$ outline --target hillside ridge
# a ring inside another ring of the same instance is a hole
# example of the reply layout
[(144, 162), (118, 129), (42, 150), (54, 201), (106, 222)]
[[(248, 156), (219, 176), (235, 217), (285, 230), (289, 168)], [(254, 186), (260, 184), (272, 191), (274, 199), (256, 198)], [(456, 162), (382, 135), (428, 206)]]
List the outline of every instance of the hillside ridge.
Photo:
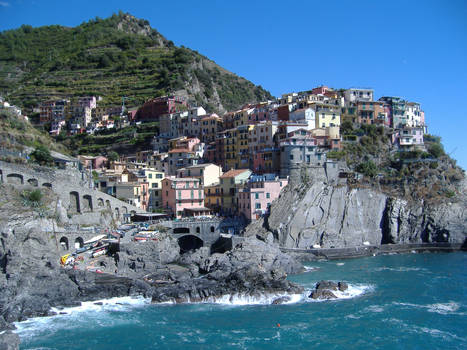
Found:
[(182, 46), (178, 47), (150, 26), (147, 20), (137, 18), (127, 13), (120, 12), (105, 19), (96, 18), (75, 27), (66, 27), (55, 25), (34, 28), (28, 25), (23, 25), (17, 29), (0, 32), (0, 90), (11, 102), (31, 110), (41, 101), (51, 98), (74, 97), (86, 95), (96, 95), (102, 97), (101, 105), (120, 105), (122, 96), (128, 96), (128, 107), (140, 106), (148, 99), (170, 93), (175, 93), (185, 97), (193, 104), (204, 105), (208, 111), (221, 113), (238, 108), (245, 103), (262, 101), (272, 98), (269, 92), (239, 76), (224, 69), (211, 60), (195, 51)]

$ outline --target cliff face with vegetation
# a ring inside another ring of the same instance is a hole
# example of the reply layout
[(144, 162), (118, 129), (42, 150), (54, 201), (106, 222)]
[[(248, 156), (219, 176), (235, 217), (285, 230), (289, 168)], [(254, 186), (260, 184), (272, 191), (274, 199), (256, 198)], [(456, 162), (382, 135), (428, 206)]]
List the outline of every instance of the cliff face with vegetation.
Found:
[(72, 28), (55, 25), (36, 28), (24, 25), (18, 29), (0, 32), (0, 91), (6, 92), (9, 101), (20, 106), (32, 108), (41, 101), (50, 98), (68, 97), (90, 95), (98, 95), (104, 98), (100, 105), (120, 105), (122, 96), (131, 97), (126, 103), (130, 106), (139, 106), (149, 98), (175, 92), (186, 97), (211, 111), (221, 112), (235, 109), (245, 103), (265, 100), (272, 97), (269, 92), (226, 70), (197, 52), (183, 47), (177, 47), (149, 25), (148, 21), (136, 18), (128, 14), (120, 13), (106, 19), (95, 19)]
[(342, 150), (329, 152), (327, 157), (339, 160), (339, 168), (345, 173), (356, 171), (362, 174), (361, 178), (336, 179), (310, 169), (300, 168), (276, 201), (272, 203), (269, 217), (247, 229), (247, 234), (273, 235), (282, 247), (308, 249), (318, 245), (323, 248), (338, 248), (359, 247), (365, 244), (378, 245), (392, 243), (464, 243), (467, 236), (467, 182), (464, 172), (444, 151), (439, 138), (427, 135), (425, 141), (426, 151), (417, 150), (404, 152), (392, 146), (390, 130), (369, 126), (354, 129), (349, 125), (344, 124), (341, 131), (345, 138), (352, 134), (353, 141), (344, 145)]

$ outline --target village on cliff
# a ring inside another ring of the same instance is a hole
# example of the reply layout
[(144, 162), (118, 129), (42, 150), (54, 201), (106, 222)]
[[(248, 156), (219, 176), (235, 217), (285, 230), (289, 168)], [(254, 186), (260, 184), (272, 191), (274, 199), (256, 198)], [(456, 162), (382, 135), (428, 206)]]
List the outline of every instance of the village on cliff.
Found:
[[(66, 99), (43, 101), (36, 110), (40, 116), (38, 123), (51, 126), (50, 134), (56, 136), (65, 133), (69, 135), (84, 133), (92, 134), (104, 130), (151, 122), (159, 122), (159, 133), (154, 136), (151, 149), (123, 155), (117, 159), (102, 155), (79, 155), (77, 161), (71, 164), (91, 173), (95, 188), (139, 208), (143, 211), (171, 218), (198, 217), (214, 215), (227, 216), (241, 216), (249, 222), (267, 214), (270, 204), (287, 184), (291, 169), (304, 165), (314, 167), (336, 167), (335, 155), (345, 144), (358, 142), (359, 135), (341, 135), (341, 127), (345, 122), (349, 125), (372, 125), (390, 130), (394, 149), (403, 150), (424, 149), (424, 135), (427, 131), (424, 113), (418, 103), (410, 102), (398, 97), (382, 97), (375, 101), (373, 89), (355, 88), (335, 90), (323, 85), (309, 91), (285, 94), (277, 100), (245, 105), (240, 109), (220, 115), (207, 113), (203, 107), (189, 105), (185, 98), (175, 95), (153, 98), (139, 108), (126, 110), (124, 97), (122, 107), (99, 107), (99, 97), (91, 96), (70, 100)], [(20, 115), (21, 110), (2, 101), (2, 107), (11, 109)]]

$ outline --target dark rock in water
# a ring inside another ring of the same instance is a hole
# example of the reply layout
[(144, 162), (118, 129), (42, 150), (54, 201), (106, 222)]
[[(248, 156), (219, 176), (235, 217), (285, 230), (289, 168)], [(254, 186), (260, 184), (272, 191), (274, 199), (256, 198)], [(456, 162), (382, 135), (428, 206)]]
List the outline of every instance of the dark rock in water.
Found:
[(337, 298), (335, 294), (331, 291), (326, 289), (318, 289), (314, 291), (313, 291), (310, 296), (313, 299), (325, 299), (323, 300), (335, 299)]
[(340, 291), (346, 291), (348, 288), (348, 284), (344, 282), (338, 282), (338, 287)]
[(94, 305), (103, 305), (103, 302), (94, 302)]
[(317, 286), (316, 287), (317, 290), (324, 289), (330, 290), (334, 290), (334, 291), (338, 290), (338, 283), (337, 283), (330, 281), (323, 281), (325, 280), (318, 282)]
[(348, 289), (348, 284), (344, 282), (340, 282), (336, 283), (331, 281), (327, 281), (321, 280), (323, 281), (318, 282), (315, 288), (309, 296), (309, 298), (316, 299), (322, 299), (327, 300), (332, 299), (336, 299), (337, 297), (333, 291), (344, 291)]
[(291, 299), (291, 298), (287, 296), (282, 296), (284, 297), (280, 297), (274, 300), (273, 300), (272, 304), (275, 305), (283, 304), (290, 301)]

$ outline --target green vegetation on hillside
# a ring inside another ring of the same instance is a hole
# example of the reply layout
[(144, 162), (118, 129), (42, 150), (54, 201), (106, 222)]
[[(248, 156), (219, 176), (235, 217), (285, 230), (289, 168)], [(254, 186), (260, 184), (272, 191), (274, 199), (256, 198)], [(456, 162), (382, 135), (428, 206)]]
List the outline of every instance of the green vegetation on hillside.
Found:
[(340, 128), (344, 139), (352, 142), (345, 143), (342, 150), (329, 152), (327, 156), (331, 159), (344, 160), (351, 168), (365, 176), (370, 181), (376, 181), (383, 190), (392, 194), (405, 196), (409, 198), (423, 198), (427, 200), (436, 201), (446, 198), (454, 199), (458, 189), (458, 182), (464, 178), (464, 172), (456, 165), (456, 161), (445, 154), (440, 136), (424, 135), (425, 150), (419, 149), (414, 149), (407, 151), (399, 150), (392, 146), (391, 142), (392, 130), (372, 125), (362, 125), (355, 129), (350, 123), (343, 123)]
[(158, 122), (152, 122), (126, 127), (118, 130), (112, 129), (100, 131), (93, 135), (84, 133), (65, 138), (61, 142), (71, 150), (74, 155), (81, 154), (94, 155), (105, 154), (109, 155), (116, 150), (127, 149), (131, 149), (130, 153), (134, 153), (134, 151), (151, 149), (151, 142), (154, 136), (159, 133), (159, 126)]
[[(96, 18), (73, 28), (55, 25), (36, 28), (26, 25), (0, 33), (0, 91), (6, 91), (8, 98), (12, 103), (29, 108), (36, 106), (40, 101), (50, 98), (73, 97), (88, 95), (98, 95), (103, 97), (102, 105), (118, 105), (121, 101), (122, 96), (129, 96), (128, 106), (138, 106), (153, 97), (184, 90), (192, 101), (205, 106), (208, 110), (217, 111), (223, 107), (228, 110), (238, 108), (241, 104), (268, 99), (272, 96), (263, 89), (223, 69), (195, 51), (183, 47), (177, 47), (149, 26), (148, 22), (120, 12), (106, 19)], [(200, 93), (192, 93), (195, 85), (200, 87)]]
[(0, 144), (1, 158), (7, 160), (18, 160), (19, 162), (18, 156), (20, 152), (24, 151), (27, 146), (41, 150), (52, 150), (67, 154), (67, 150), (63, 145), (55, 143), (55, 141), (46, 133), (38, 130), (32, 126), (29, 122), (22, 118), (7, 110), (0, 110)]

